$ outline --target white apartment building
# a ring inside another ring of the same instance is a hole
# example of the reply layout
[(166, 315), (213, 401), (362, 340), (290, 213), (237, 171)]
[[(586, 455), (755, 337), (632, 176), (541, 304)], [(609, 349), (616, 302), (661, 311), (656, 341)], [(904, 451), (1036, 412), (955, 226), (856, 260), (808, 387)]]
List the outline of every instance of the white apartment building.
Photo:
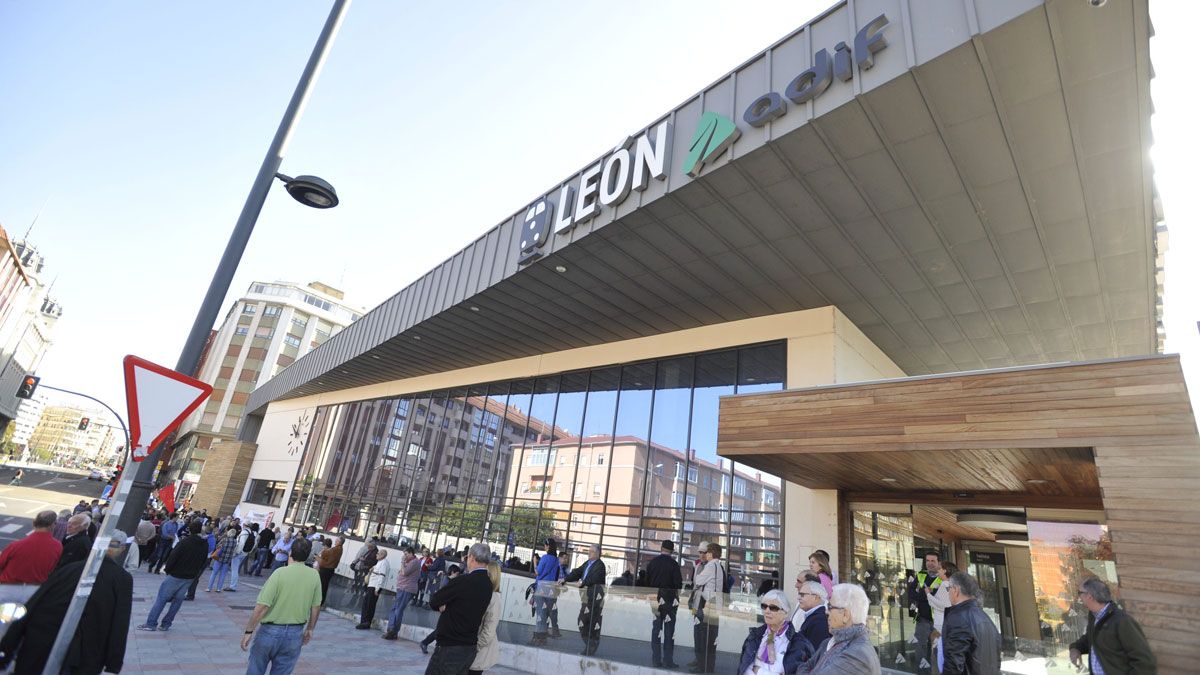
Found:
[(279, 281), (251, 283), (245, 296), (233, 303), (220, 327), (211, 338), (198, 375), (200, 379), (213, 385), (214, 390), (208, 401), (184, 422), (177, 436), (170, 459), (166, 462), (166, 481), (176, 481), (179, 499), (190, 497), (200, 479), (209, 448), (215, 439), (234, 439), (241, 422), (245, 404), (254, 389), (355, 321), (365, 312), (363, 308), (345, 304), (343, 292), (319, 282), (306, 284)]

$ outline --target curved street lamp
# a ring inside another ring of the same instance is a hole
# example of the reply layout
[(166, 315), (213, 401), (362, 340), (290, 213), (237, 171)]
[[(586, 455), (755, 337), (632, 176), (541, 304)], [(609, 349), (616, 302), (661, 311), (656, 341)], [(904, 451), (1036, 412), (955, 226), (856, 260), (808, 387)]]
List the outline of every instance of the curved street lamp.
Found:
[(336, 191), (330, 183), (318, 177), (309, 175), (301, 175), (293, 178), (277, 172), (274, 176), (285, 183), (285, 190), (297, 201), (312, 208), (325, 209), (337, 206), (339, 201)]

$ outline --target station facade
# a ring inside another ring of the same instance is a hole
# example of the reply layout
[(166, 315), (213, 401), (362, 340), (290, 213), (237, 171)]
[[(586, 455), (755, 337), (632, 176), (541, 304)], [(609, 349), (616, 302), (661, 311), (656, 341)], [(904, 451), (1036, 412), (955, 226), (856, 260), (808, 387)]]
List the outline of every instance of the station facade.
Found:
[[(1154, 526), (1116, 527), (1113, 522), (1159, 522), (1142, 512), (1141, 485), (1105, 484), (1105, 474), (1139, 457), (1116, 449), (1157, 444), (1186, 471), (1200, 470), (1189, 444), (1196, 430), (1175, 361), (1156, 356), (1161, 348), (1161, 253), (1165, 245), (1149, 162), (1149, 17), (1144, 0), (1093, 8), (1081, 1), (849, 0), (839, 3), (565, 179), (252, 393), (239, 437), (255, 455), (240, 511), (245, 516), (404, 544), (458, 547), (482, 539), (518, 569), (548, 536), (578, 555), (598, 543), (611, 577), (641, 571), (665, 538), (688, 560), (702, 541), (721, 543), (738, 584), (728, 602), (754, 624), (753, 589), (774, 575), (788, 583), (815, 549), (827, 550), (842, 580), (862, 583), (872, 601), (871, 633), (890, 669), (916, 671), (902, 582), (926, 549), (938, 551), (981, 579), (1009, 661), (1023, 672), (1066, 672), (1065, 645), (1083, 626), (1072, 586), (1083, 574), (1100, 575), (1122, 589), (1169, 670), (1194, 661), (1194, 648), (1173, 623), (1200, 593), (1191, 580), (1171, 586), (1191, 599), (1157, 612), (1137, 555), (1116, 534), (1144, 537)], [(1147, 396), (1129, 426), (1170, 424), (1171, 440), (1076, 434), (1092, 400), (1125, 395)], [(936, 411), (902, 406), (908, 393), (949, 409), (973, 390), (1000, 397), (952, 414), (955, 427), (905, 439), (905, 419)], [(604, 611), (630, 611), (630, 621), (605, 622), (615, 636), (646, 640), (649, 632), (632, 596)], [(1052, 419), (1053, 442), (1022, 414), (1030, 409), (1075, 411)], [(529, 612), (518, 600), (503, 621), (528, 624)], [(739, 630), (723, 630), (722, 651), (739, 649)], [(974, 432), (967, 414), (999, 415)], [(863, 406), (858, 417), (827, 400)], [(1124, 493), (1131, 501), (1119, 510), (1108, 498)], [(1017, 402), (1023, 386), (1038, 395)]]

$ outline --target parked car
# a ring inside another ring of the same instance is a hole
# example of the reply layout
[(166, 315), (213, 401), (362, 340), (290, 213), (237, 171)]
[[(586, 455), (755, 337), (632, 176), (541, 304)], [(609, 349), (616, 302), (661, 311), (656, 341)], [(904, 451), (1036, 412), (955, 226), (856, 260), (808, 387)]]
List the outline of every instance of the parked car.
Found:
[(109, 478), (106, 472), (98, 468), (93, 468), (88, 476), (88, 480), (92, 480), (107, 481)]

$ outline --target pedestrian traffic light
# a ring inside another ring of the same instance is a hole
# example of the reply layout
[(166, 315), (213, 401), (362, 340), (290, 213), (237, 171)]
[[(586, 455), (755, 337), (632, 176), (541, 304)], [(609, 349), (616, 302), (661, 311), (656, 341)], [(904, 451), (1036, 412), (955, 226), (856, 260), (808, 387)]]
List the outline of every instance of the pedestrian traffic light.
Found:
[(37, 386), (40, 381), (40, 377), (30, 375), (26, 375), (23, 379), (16, 393), (16, 398), (31, 399)]
[(82, 431), (87, 429), (90, 422), (90, 418), (86, 417), (82, 417), (79, 422), (78, 429)]

